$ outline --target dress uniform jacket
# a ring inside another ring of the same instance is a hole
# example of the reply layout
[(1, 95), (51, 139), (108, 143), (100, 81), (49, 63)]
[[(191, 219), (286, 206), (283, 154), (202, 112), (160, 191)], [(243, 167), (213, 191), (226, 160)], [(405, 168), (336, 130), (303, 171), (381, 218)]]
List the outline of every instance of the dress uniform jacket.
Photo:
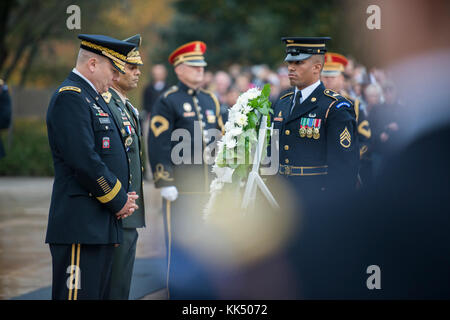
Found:
[(114, 89), (108, 89), (110, 90), (102, 95), (108, 106), (116, 122), (119, 126), (123, 144), (124, 144), (126, 149), (130, 172), (129, 177), (129, 191), (135, 191), (139, 196), (136, 203), (139, 207), (132, 215), (126, 218), (122, 219), (122, 224), (124, 228), (139, 228), (145, 226), (145, 212), (143, 192), (143, 167), (144, 167), (141, 148), (142, 146), (142, 134), (138, 110), (132, 106), (128, 100), (124, 103)]
[(46, 240), (47, 243), (65, 244), (79, 243), (92, 244), (105, 244), (120, 243), (122, 238), (122, 222), (116, 218), (115, 214), (120, 211), (127, 201), (128, 179), (128, 162), (125, 149), (116, 122), (103, 98), (83, 79), (72, 72), (56, 91), (50, 102), (47, 114), (48, 137), (54, 163), (55, 173)]
[(359, 148), (354, 108), (351, 102), (337, 93), (327, 89), (321, 84), (300, 105), (296, 105), (290, 114), (295, 92), (293, 88), (281, 95), (274, 107), (274, 129), (279, 129), (279, 159), (280, 163), (279, 174), (287, 178), (289, 182), (294, 184), (295, 189), (306, 195), (317, 195), (326, 190), (337, 191), (351, 190), (355, 187), (358, 170), (359, 158)]
[[(153, 109), (150, 126), (149, 139), (149, 157), (154, 177), (156, 188), (175, 185), (180, 192), (187, 191), (209, 192), (209, 169), (203, 157), (203, 152), (209, 143), (214, 141), (213, 136), (214, 132), (208, 132), (209, 129), (217, 129), (216, 136), (221, 134), (223, 124), (218, 101), (214, 94), (201, 89), (193, 90), (180, 81), (177, 86), (173, 86), (159, 97)], [(176, 155), (184, 156), (188, 163), (173, 163), (171, 156), (173, 147), (180, 143), (184, 143), (186, 147)], [(190, 143), (185, 141), (171, 141), (172, 132), (177, 129), (186, 129), (190, 136)], [(190, 155), (183, 154), (190, 151)]]

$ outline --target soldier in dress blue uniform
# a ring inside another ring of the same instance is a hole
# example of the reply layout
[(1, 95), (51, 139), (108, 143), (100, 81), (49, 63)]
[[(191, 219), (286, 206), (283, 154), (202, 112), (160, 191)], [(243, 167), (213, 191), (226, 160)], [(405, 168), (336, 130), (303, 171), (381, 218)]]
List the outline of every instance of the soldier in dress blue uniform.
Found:
[(127, 57), (125, 68), (125, 74), (119, 74), (118, 80), (113, 82), (113, 86), (107, 92), (102, 95), (115, 119), (119, 126), (120, 131), (123, 143), (126, 149), (129, 166), (129, 189), (136, 192), (139, 197), (136, 202), (139, 208), (134, 212), (132, 216), (122, 219), (123, 233), (123, 241), (119, 246), (114, 249), (114, 254), (109, 299), (120, 300), (127, 300), (129, 296), (132, 275), (135, 258), (138, 235), (137, 228), (145, 227), (143, 188), (142, 134), (139, 119), (139, 112), (131, 103), (127, 96), (129, 91), (136, 88), (138, 83), (140, 72), (139, 68), (143, 63), (138, 49), (141, 44), (141, 35), (136, 35), (124, 40), (137, 46)]
[(343, 73), (348, 62), (347, 58), (341, 54), (328, 52), (325, 55), (325, 63), (321, 75), (321, 80), (326, 88), (333, 90), (352, 102), (355, 112), (356, 120), (358, 127), (358, 137), (360, 145), (360, 167), (358, 179), (359, 188), (371, 181), (365, 173), (371, 171), (370, 148), (371, 129), (367, 116), (363, 109), (360, 109), (360, 103), (359, 99), (351, 99), (349, 95), (344, 88), (344, 77)]
[(79, 35), (81, 45), (76, 66), (54, 94), (50, 102), (47, 114), (48, 137), (55, 169), (55, 177), (51, 201), (46, 241), (50, 246), (53, 270), (52, 299), (107, 299), (109, 291), (114, 245), (122, 242), (122, 219), (132, 214), (138, 207), (135, 202), (138, 197), (135, 192), (129, 192), (129, 170), (126, 152), (117, 123), (101, 94), (107, 91), (119, 72), (123, 73), (127, 55), (135, 48), (134, 44), (99, 35)]
[(325, 88), (319, 79), (324, 62), (327, 37), (314, 38), (296, 37), (281, 38), (286, 44), (286, 60), (288, 67), (288, 76), (293, 88), (281, 94), (274, 106), (274, 128), (279, 130), (279, 174), (294, 186), (296, 191), (302, 199), (307, 211), (309, 205), (314, 205), (314, 199), (321, 199), (325, 193), (329, 194), (342, 194), (355, 188), (359, 162), (359, 148), (355, 113), (352, 102), (336, 92)]
[[(178, 84), (170, 88), (159, 97), (154, 106), (151, 118), (148, 142), (149, 158), (153, 174), (155, 186), (160, 189), (163, 200), (164, 221), (166, 230), (166, 243), (168, 262), (167, 287), (171, 278), (171, 289), (176, 281), (174, 277), (177, 272), (177, 260), (172, 254), (171, 250), (172, 238), (179, 236), (189, 228), (188, 223), (195, 223), (201, 218), (202, 208), (209, 194), (210, 170), (208, 163), (213, 164), (212, 150), (207, 146), (220, 137), (223, 126), (219, 102), (213, 93), (200, 88), (203, 81), (204, 69), (206, 63), (203, 55), (206, 50), (206, 44), (200, 41), (194, 41), (181, 46), (173, 51), (168, 60), (174, 67), (175, 72), (179, 80)], [(183, 136), (181, 144), (179, 140), (178, 133)], [(171, 140), (172, 135), (175, 141)]]

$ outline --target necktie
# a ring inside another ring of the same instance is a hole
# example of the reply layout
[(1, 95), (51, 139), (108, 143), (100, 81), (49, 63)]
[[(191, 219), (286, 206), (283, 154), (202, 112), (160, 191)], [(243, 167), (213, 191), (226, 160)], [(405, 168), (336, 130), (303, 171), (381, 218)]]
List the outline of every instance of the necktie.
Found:
[(290, 112), (292, 115), (293, 110), (296, 105), (300, 105), (300, 100), (302, 96), (300, 89), (299, 91), (297, 91), (294, 101), (294, 103), (291, 109), (291, 112)]
[(131, 121), (132, 121), (134, 127), (136, 128), (136, 124), (135, 119), (133, 116), (134, 111), (133, 110), (134, 107), (133, 107), (131, 103), (127, 98), (126, 101), (126, 107), (129, 113), (130, 113), (130, 117), (129, 115)]

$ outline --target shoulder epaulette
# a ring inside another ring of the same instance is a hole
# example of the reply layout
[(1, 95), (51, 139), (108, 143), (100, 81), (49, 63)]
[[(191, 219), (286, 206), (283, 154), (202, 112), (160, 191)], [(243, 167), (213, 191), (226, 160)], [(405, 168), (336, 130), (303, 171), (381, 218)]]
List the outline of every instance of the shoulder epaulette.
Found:
[(103, 92), (102, 96), (106, 103), (109, 103), (112, 97), (112, 94), (108, 91), (104, 93)]
[(353, 102), (348, 98), (340, 94), (339, 93), (329, 89), (325, 89), (327, 90), (324, 90), (324, 94), (329, 97), (337, 101), (337, 100), (344, 99), (348, 101), (349, 103), (353, 105)]
[(179, 88), (175, 85), (176, 86), (173, 86), (164, 93), (164, 98), (165, 98), (169, 95), (177, 91), (178, 89)]
[(74, 91), (80, 93), (81, 91), (81, 89), (77, 87), (71, 86), (63, 86), (65, 87), (61, 87), (58, 92), (59, 92), (68, 91), (66, 90)]
[(280, 100), (284, 98), (293, 94), (294, 94), (294, 91), (287, 93), (282, 96), (279, 98)]

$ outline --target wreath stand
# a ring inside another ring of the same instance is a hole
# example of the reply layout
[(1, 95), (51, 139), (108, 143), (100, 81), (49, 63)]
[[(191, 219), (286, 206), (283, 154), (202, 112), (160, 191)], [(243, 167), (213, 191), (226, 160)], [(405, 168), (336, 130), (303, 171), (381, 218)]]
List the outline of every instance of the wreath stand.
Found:
[(256, 194), (258, 187), (263, 194), (268, 200), (270, 205), (275, 209), (279, 209), (279, 205), (266, 185), (259, 174), (259, 170), (260, 164), (262, 159), (263, 149), (266, 145), (266, 131), (269, 130), (272, 136), (273, 124), (269, 129), (267, 126), (267, 116), (262, 116), (261, 124), (259, 132), (258, 143), (256, 150), (255, 159), (253, 165), (252, 170), (249, 174), (242, 202), (241, 207), (245, 212), (247, 208), (251, 205), (253, 208), (256, 198)]

